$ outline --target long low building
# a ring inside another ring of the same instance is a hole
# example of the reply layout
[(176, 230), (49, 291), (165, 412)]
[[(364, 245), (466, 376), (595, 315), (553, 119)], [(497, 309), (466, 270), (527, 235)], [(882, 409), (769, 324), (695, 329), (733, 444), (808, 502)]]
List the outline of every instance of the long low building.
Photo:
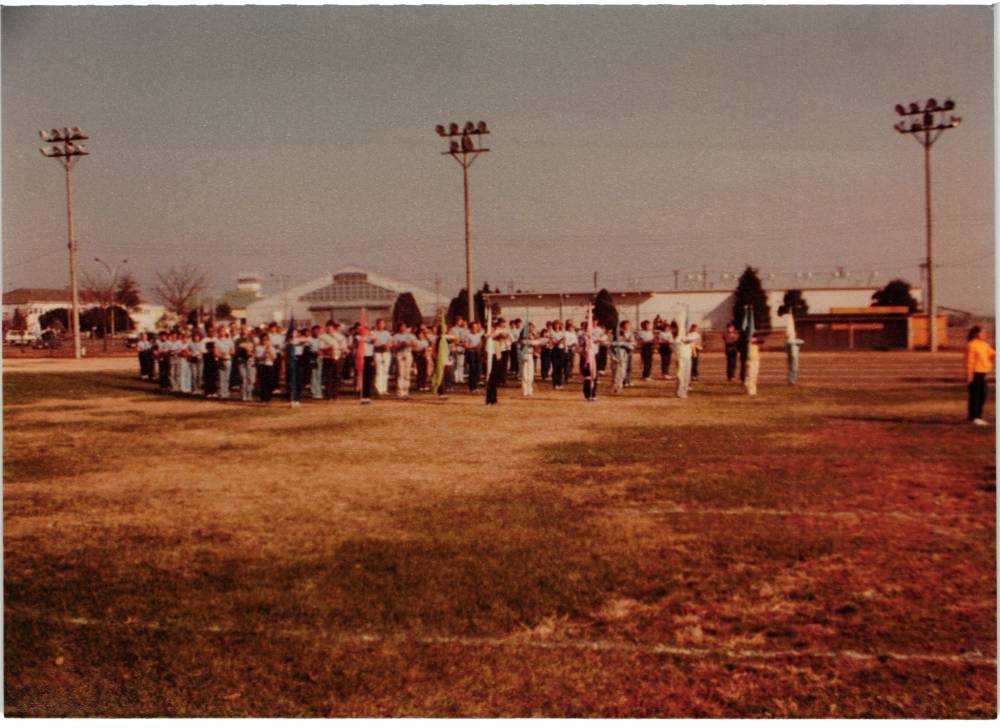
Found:
[[(658, 316), (668, 319), (674, 318), (679, 307), (687, 306), (688, 321), (705, 330), (723, 330), (732, 318), (734, 295), (732, 290), (704, 290), (648, 291), (610, 291), (621, 318), (631, 320), (635, 326), (643, 320), (651, 320)], [(544, 325), (546, 321), (572, 319), (577, 322), (586, 318), (588, 307), (597, 293), (590, 292), (498, 293), (486, 294), (487, 303), (498, 306), (506, 317), (528, 318), (537, 326)], [(834, 308), (857, 308), (870, 306), (873, 294), (880, 289), (875, 287), (799, 288), (811, 314), (829, 313)], [(777, 310), (789, 289), (774, 289), (766, 292), (771, 318), (769, 322), (756, 322), (761, 330), (781, 325)], [(920, 289), (912, 289), (911, 293), (918, 302), (922, 299)]]

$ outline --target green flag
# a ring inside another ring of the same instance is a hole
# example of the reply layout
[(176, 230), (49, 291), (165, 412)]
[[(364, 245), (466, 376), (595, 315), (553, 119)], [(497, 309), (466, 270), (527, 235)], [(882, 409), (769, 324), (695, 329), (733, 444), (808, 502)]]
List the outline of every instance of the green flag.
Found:
[(440, 334), (437, 341), (437, 350), (436, 363), (431, 382), (431, 391), (436, 393), (444, 381), (446, 368), (449, 356), (449, 348), (447, 340), (447, 332), (444, 314), (442, 309), (440, 324)]

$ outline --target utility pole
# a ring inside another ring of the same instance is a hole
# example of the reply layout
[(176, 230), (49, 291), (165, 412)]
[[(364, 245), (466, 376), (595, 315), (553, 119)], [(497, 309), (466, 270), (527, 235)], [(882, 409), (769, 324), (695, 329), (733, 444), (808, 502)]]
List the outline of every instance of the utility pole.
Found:
[(469, 120), (462, 130), (457, 123), (450, 123), (447, 129), (442, 125), (438, 125), (434, 128), (440, 137), (452, 138), (448, 151), (441, 154), (452, 156), (462, 167), (463, 175), (465, 224), (467, 320), (471, 324), (475, 319), (475, 310), (473, 300), (472, 267), (471, 214), (469, 183), (469, 168), (478, 156), (492, 150), (482, 147), (482, 135), (490, 133), (484, 120), (475, 124)]
[(949, 98), (940, 107), (936, 100), (932, 98), (927, 100), (926, 104), (922, 109), (917, 102), (910, 103), (908, 109), (896, 104), (895, 110), (900, 116), (909, 117), (909, 125), (906, 120), (898, 122), (894, 127), (900, 134), (910, 134), (924, 148), (926, 234), (927, 302), (926, 308), (928, 316), (929, 346), (931, 352), (937, 352), (938, 345), (934, 283), (932, 228), (931, 147), (944, 131), (959, 125), (962, 118), (950, 114), (957, 104)]
[(674, 289), (678, 291), (679, 285), (679, 269), (673, 269), (674, 283)]
[(76, 158), (90, 154), (79, 142), (89, 139), (80, 127), (69, 127), (61, 130), (39, 131), (39, 135), (43, 142), (55, 145), (39, 148), (44, 157), (56, 159), (64, 169), (66, 175), (68, 242), (70, 257), (71, 299), (71, 323), (73, 334), (75, 359), (82, 358), (79, 313), (79, 296), (77, 266), (77, 248), (74, 235), (72, 195), (72, 182), (71, 171), (77, 160)]
[[(113, 267), (106, 262), (95, 256), (94, 261), (102, 264), (108, 271), (110, 278), (109, 285), (110, 297), (109, 315), (110, 313), (110, 336), (113, 344), (115, 333), (115, 316), (114, 312), (115, 304), (115, 290), (117, 286), (117, 279), (119, 267), (128, 264), (128, 259), (124, 259)], [(105, 338), (105, 343), (103, 348), (107, 351), (107, 338)]]
[(593, 288), (595, 292), (598, 290), (598, 272), (594, 270), (593, 277)]
[(434, 280), (435, 285), (436, 307), (436, 312), (440, 314), (441, 308), (440, 290), (441, 280), (440, 276), (436, 276)]

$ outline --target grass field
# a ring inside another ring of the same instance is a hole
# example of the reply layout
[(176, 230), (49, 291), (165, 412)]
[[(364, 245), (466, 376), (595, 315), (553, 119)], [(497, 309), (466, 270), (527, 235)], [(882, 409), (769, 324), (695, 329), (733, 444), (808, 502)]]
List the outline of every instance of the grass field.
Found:
[(250, 406), (174, 398), (134, 379), (133, 364), (4, 368), (4, 461), (5, 711), (12, 716), (452, 716), (991, 717), (996, 715), (995, 430), (965, 425), (959, 354), (804, 354), (801, 387), (783, 387), (781, 356), (765, 355), (761, 396), (752, 400), (719, 378), (720, 360), (709, 356), (688, 402), (672, 399), (668, 383), (651, 381), (587, 405), (575, 387), (558, 393), (542, 382), (530, 402), (510, 385), (495, 409), (466, 394), (399, 402)]

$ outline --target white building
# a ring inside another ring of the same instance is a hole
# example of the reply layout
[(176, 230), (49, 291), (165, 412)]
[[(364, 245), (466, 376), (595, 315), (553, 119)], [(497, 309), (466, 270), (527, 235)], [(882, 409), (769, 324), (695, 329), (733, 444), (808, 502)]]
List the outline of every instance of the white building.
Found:
[[(40, 318), (46, 313), (59, 309), (71, 310), (71, 293), (69, 289), (50, 289), (22, 288), (3, 293), (3, 317), (5, 321), (13, 321), (19, 311), (28, 324), (26, 330), (37, 335), (41, 332)], [(163, 306), (142, 301), (138, 307), (128, 312), (137, 329), (151, 331), (156, 329), (155, 325), (166, 309)], [(87, 300), (86, 292), (80, 291), (80, 314), (96, 304)]]
[[(371, 323), (378, 318), (390, 319), (393, 306), (399, 294), (407, 292), (412, 294), (425, 320), (429, 320), (435, 315), (438, 302), (437, 294), (405, 281), (384, 276), (352, 266), (347, 266), (336, 271), (250, 303), (246, 309), (247, 323), (253, 326), (274, 321), (284, 324), (293, 316), (297, 322), (322, 324), (331, 319), (348, 324), (358, 321), (362, 307)], [(448, 301), (441, 300), (445, 306)]]
[[(631, 320), (635, 326), (643, 320), (651, 320), (658, 316), (668, 319), (674, 318), (679, 307), (687, 305), (689, 323), (697, 324), (702, 330), (723, 330), (732, 318), (734, 295), (733, 290), (707, 290), (643, 291), (610, 291), (621, 318)], [(529, 318), (538, 328), (551, 320), (573, 319), (577, 323), (585, 319), (589, 303), (595, 298), (596, 292), (547, 293), (494, 293), (485, 295), (487, 302), (498, 305), (505, 318)], [(811, 313), (830, 313), (832, 308), (858, 308), (870, 306), (872, 296), (880, 287), (819, 287), (799, 289)], [(777, 327), (780, 323), (776, 312), (788, 289), (774, 289), (766, 292), (771, 318), (769, 323), (756, 322), (759, 329)], [(917, 301), (921, 302), (921, 290), (911, 288), (911, 293)]]

